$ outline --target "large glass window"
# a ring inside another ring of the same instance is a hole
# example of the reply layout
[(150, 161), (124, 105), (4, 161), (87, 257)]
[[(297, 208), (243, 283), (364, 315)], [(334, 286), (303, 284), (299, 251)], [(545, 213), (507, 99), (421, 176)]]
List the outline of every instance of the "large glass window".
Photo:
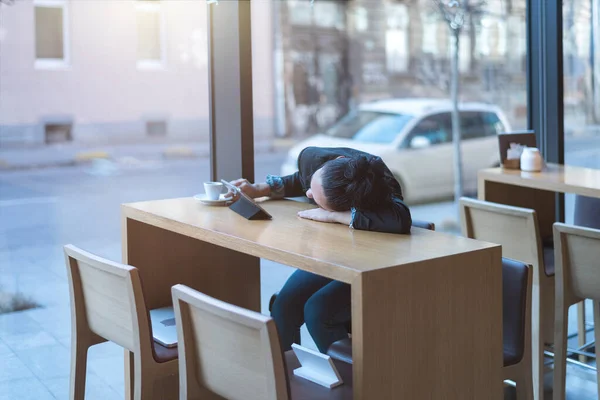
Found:
[[(336, 1), (315, 0), (314, 4), (298, 1), (276, 2), (275, 78), (275, 95), (276, 140), (273, 147), (284, 153), (278, 156), (282, 166), (271, 173), (294, 171), (297, 166), (295, 158), (305, 146), (346, 146), (376, 152), (403, 182), (415, 219), (433, 219), (439, 229), (459, 232), (458, 217), (453, 206), (453, 146), (437, 146), (433, 144), (451, 143), (453, 135), (451, 117), (453, 109), (450, 90), (452, 81), (458, 81), (458, 97), (462, 145), (464, 194), (475, 195), (478, 170), (499, 165), (497, 133), (527, 129), (527, 53), (526, 0), (473, 2), (457, 2), (465, 11), (466, 19), (453, 24), (428, 0), (407, 1), (375, 0)], [(390, 145), (406, 129), (434, 114), (445, 115), (447, 120), (440, 126), (423, 126), (423, 134), (414, 143), (421, 151), (412, 151), (407, 131), (396, 147)], [(315, 24), (320, 7), (333, 8), (344, 10), (345, 24)], [(408, 153), (421, 155), (417, 162), (429, 167), (430, 176), (416, 178), (412, 176), (418, 165), (405, 166)], [(458, 50), (453, 47), (454, 34), (458, 28), (460, 43)], [(455, 51), (458, 55), (457, 69), (451, 68)], [(443, 171), (444, 179), (437, 179)]]
[[(193, 0), (165, 1), (35, 0), (0, 3), (0, 356), (0, 383), (3, 399), (68, 399), (71, 332), (69, 293), (63, 246), (70, 243), (96, 254), (117, 261), (121, 261), (121, 203), (178, 197), (189, 197), (204, 191), (202, 182), (209, 180), (208, 90), (206, 2)], [(124, 397), (123, 349), (106, 342), (90, 350), (87, 377), (88, 398), (117, 399)], [(168, 48), (168, 68), (139, 70), (139, 60), (158, 62), (164, 60)], [(257, 22), (253, 30), (262, 29)]]
[[(600, 2), (596, 0), (576, 0), (563, 3), (563, 55), (564, 85), (564, 156), (565, 164), (600, 169), (600, 52), (597, 47), (600, 42)], [(568, 194), (565, 198), (565, 220), (572, 223), (575, 211), (575, 196)]]
[(564, 81), (564, 123), (565, 145), (565, 164), (596, 168), (600, 168), (600, 52), (598, 48), (600, 41), (600, 20), (599, 13), (600, 3), (596, 0), (576, 0), (563, 3), (563, 59)]

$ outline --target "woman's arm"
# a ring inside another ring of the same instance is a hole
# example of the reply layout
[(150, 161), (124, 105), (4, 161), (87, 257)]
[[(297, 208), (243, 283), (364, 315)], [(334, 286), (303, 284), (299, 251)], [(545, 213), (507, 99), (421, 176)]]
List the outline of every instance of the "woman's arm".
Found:
[(271, 197), (277, 198), (290, 197), (295, 197), (304, 196), (305, 192), (302, 185), (299, 170), (297, 172), (291, 175), (281, 177), (276, 175), (267, 175), (266, 184), (271, 188)]
[[(266, 181), (261, 183), (251, 183), (246, 179), (240, 179), (230, 182), (235, 186), (239, 187), (242, 192), (252, 198), (267, 197), (277, 198), (302, 196), (305, 194), (301, 184), (301, 182), (298, 171), (297, 173), (287, 176), (281, 177), (273, 175), (268, 175)], [(224, 197), (233, 197), (235, 193), (229, 192)]]
[(330, 223), (336, 223), (343, 224), (349, 226), (352, 221), (352, 216), (350, 211), (344, 212), (329, 211), (321, 208), (317, 208), (313, 209), (309, 209), (300, 211), (297, 214), (299, 217), (316, 221)]
[(387, 206), (378, 211), (369, 211), (355, 210), (353, 214), (351, 225), (354, 229), (392, 233), (405, 234), (409, 234), (412, 223), (412, 219), (408, 207), (403, 204), (401, 200), (393, 197), (393, 202)]

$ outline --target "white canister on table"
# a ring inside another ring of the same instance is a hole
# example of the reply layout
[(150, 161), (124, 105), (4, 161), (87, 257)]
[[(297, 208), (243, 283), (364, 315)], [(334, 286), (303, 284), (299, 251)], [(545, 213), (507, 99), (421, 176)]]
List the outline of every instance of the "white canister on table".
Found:
[(521, 155), (520, 164), (521, 170), (529, 172), (538, 172), (542, 170), (543, 164), (543, 160), (540, 153), (538, 148), (530, 147), (525, 147)]

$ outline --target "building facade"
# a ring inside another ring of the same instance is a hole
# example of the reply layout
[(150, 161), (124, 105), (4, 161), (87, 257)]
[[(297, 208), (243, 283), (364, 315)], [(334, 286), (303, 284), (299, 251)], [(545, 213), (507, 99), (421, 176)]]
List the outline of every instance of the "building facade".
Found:
[[(0, 4), (0, 147), (40, 145), (66, 141), (89, 143), (113, 143), (136, 142), (161, 138), (168, 140), (208, 140), (207, 4), (203, 1), (183, 0), (179, 1), (133, 0), (108, 1), (98, 0), (18, 0), (11, 6)], [(271, 3), (267, 1), (253, 2), (253, 17), (257, 22), (253, 24), (253, 41), (259, 44), (254, 48), (255, 70), (255, 134), (257, 138), (274, 136)]]
[[(300, 136), (323, 129), (355, 104), (380, 98), (399, 97), (421, 97), (448, 98), (451, 75), (451, 31), (430, 0), (384, 0), (316, 1), (313, 6), (302, 0), (279, 2), (280, 19), (276, 22), (284, 38), (277, 44), (282, 50), (284, 60), (282, 76), (286, 78), (285, 115), (287, 134)], [(470, 14), (460, 36), (459, 68), (461, 85), (460, 96), (463, 101), (483, 101), (499, 105), (510, 118), (513, 126), (522, 128), (526, 126), (526, 49), (525, 0), (493, 0)]]

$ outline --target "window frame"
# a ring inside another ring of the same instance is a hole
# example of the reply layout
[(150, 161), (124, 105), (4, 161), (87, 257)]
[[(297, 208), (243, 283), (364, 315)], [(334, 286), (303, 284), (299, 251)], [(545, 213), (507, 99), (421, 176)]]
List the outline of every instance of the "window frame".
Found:
[[(149, 0), (135, 0), (136, 32), (136, 68), (139, 70), (162, 70), (167, 68), (167, 60), (166, 19), (164, 11), (164, 6), (162, 0), (147, 1)], [(145, 8), (147, 12), (149, 11), (155, 12), (158, 14), (159, 24), (159, 33), (160, 59), (139, 59), (137, 53), (140, 42), (139, 32), (137, 28), (137, 23), (138, 11)]]
[[(69, 19), (69, 0), (34, 0), (33, 4), (34, 18), (34, 57), (35, 59), (33, 68), (43, 70), (52, 70), (69, 69), (71, 65), (71, 50), (70, 45), (71, 33)], [(38, 7), (41, 8), (55, 8), (62, 9), (63, 37), (63, 58), (38, 58), (36, 49), (37, 41), (37, 26), (35, 18), (35, 12)]]
[[(563, 84), (564, 75), (563, 70), (563, 31), (562, 0), (527, 0), (527, 13), (526, 24), (528, 44), (527, 51), (528, 129), (535, 132), (538, 146), (545, 160), (552, 163), (564, 164), (564, 118), (563, 99), (564, 95)], [(565, 221), (564, 194), (556, 194), (556, 221), (561, 222)]]

